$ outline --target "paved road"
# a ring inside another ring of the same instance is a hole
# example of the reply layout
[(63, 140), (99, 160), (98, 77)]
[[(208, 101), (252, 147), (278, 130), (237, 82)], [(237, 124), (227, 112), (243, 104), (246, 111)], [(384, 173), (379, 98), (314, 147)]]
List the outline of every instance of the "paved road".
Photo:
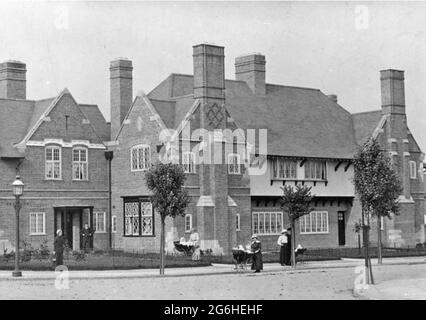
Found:
[[(0, 279), (0, 299), (168, 299), (206, 299), (210, 300), (221, 299), (331, 299), (335, 300), (342, 299), (370, 298), (375, 299), (426, 299), (426, 265), (423, 261), (416, 259), (406, 259), (404, 265), (396, 260), (388, 260), (384, 266), (373, 266), (376, 285), (368, 291), (366, 296), (360, 297), (352, 296), (355, 277), (355, 265), (360, 265), (358, 260), (352, 267), (348, 261), (334, 264), (326, 263), (319, 267), (301, 266), (299, 270), (284, 269), (273, 265), (265, 265), (265, 273), (255, 274), (250, 272), (238, 273), (229, 273), (229, 266), (203, 268), (192, 268), (193, 276), (184, 276), (192, 270), (168, 270), (169, 273), (175, 272), (175, 276), (163, 278), (155, 277), (151, 274), (153, 270), (140, 271), (102, 272), (99, 277), (92, 277), (96, 272), (89, 273), (90, 278), (81, 274), (79, 278), (71, 278), (79, 274), (70, 272), (69, 289), (57, 290), (55, 284), (54, 273), (50, 273), (49, 278), (43, 273), (36, 273), (43, 278), (38, 278), (25, 272), (26, 278), (18, 279), (11, 279), (10, 272), (2, 272)], [(111, 273), (112, 277), (105, 277), (105, 273)], [(214, 270), (214, 274), (205, 274)]]
[(288, 272), (272, 272), (257, 274), (249, 273), (162, 278), (124, 279), (69, 279), (69, 290), (57, 290), (53, 280), (33, 280), (19, 279), (11, 281), (4, 281), (0, 283), (0, 299), (157, 299), (207, 299), (211, 300), (220, 299), (353, 299), (352, 290), (354, 274), (351, 269), (340, 269), (311, 270)]

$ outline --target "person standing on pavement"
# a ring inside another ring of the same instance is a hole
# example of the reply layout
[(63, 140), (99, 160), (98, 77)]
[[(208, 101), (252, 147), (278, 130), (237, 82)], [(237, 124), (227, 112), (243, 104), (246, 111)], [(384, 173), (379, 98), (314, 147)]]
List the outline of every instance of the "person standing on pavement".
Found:
[(61, 229), (58, 229), (57, 232), (57, 236), (55, 237), (54, 244), (54, 252), (53, 252), (55, 259), (55, 267), (57, 267), (61, 265), (63, 265), (63, 256), (65, 244), (65, 240)]
[(94, 232), (89, 226), (86, 222), (81, 232), (83, 243), (83, 249), (86, 254), (89, 250), (91, 246), (91, 242)]
[(257, 235), (252, 235), (251, 249), (254, 254), (253, 255), (253, 260), (251, 269), (256, 271), (255, 272), (255, 273), (259, 273), (263, 269), (263, 265), (261, 249), (261, 243)]
[(287, 231), (284, 229), (283, 229), (279, 238), (278, 239), (277, 243), (280, 248), (280, 257), (279, 261), (282, 266), (284, 266), (286, 262), (287, 243), (288, 243), (287, 235)]
[(193, 245), (193, 251), (192, 260), (196, 261), (200, 260), (200, 250), (199, 239), (199, 235), (196, 229), (197, 228), (193, 228), (189, 239), (189, 243), (192, 247)]

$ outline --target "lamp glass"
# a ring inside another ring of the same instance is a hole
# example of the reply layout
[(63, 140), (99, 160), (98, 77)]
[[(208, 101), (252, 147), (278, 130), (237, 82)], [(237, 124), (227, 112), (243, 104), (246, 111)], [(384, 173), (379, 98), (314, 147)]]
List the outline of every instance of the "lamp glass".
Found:
[(23, 194), (24, 184), (18, 175), (15, 180), (12, 184), (13, 190), (13, 195), (16, 196), (21, 196)]

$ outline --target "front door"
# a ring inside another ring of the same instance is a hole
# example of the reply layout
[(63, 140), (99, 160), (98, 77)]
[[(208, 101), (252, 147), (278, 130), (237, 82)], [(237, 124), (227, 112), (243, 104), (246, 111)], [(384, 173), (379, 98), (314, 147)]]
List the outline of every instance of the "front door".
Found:
[(344, 246), (345, 244), (345, 212), (343, 211), (339, 211), (338, 214), (338, 243), (340, 246)]

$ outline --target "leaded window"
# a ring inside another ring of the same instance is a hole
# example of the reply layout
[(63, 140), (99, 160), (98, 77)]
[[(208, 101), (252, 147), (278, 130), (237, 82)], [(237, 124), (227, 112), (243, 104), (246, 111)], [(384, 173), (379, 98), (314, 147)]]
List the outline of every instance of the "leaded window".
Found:
[(149, 168), (151, 161), (150, 145), (139, 145), (131, 148), (130, 159), (131, 157), (131, 171), (141, 171), (146, 170)]
[(308, 214), (303, 216), (299, 219), (300, 223), (300, 234), (309, 234), (328, 233), (328, 211), (313, 211)]
[(152, 203), (145, 198), (132, 198), (128, 199), (124, 199), (124, 236), (154, 236), (154, 219)]

